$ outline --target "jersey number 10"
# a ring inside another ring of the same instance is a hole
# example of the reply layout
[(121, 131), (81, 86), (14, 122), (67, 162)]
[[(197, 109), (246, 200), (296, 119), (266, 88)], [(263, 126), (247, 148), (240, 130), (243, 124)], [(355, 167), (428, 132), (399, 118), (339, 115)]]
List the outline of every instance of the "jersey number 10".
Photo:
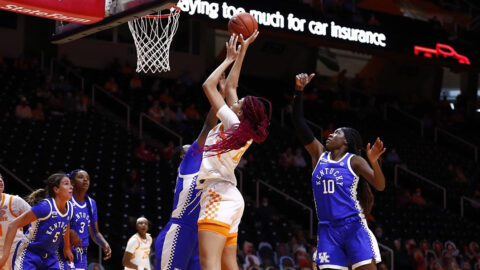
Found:
[(323, 180), (323, 184), (324, 190), (323, 194), (333, 194), (335, 191), (335, 184), (334, 180)]

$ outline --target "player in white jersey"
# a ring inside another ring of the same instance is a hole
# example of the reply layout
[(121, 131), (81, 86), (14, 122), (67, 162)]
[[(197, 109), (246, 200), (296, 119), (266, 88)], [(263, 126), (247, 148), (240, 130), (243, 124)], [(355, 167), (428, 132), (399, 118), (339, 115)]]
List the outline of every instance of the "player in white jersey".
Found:
[[(204, 189), (200, 202), (201, 208), (198, 222), (199, 236), (200, 261), (202, 269), (215, 270), (224, 269), (238, 269), (236, 257), (238, 227), (243, 214), (244, 204), (243, 198), (236, 186), (236, 180), (234, 171), (244, 153), (253, 142), (260, 143), (264, 141), (268, 135), (267, 129), (271, 116), (271, 103), (266, 99), (250, 96), (238, 100), (236, 90), (242, 64), (247, 48), (258, 37), (258, 31), (245, 41), (242, 37), (232, 36), (227, 44), (227, 55), (225, 60), (209, 77), (203, 85), (204, 92), (221, 123), (209, 132), (204, 149), (204, 155), (198, 178), (198, 187)], [(235, 61), (227, 79), (226, 89), (226, 102), (217, 89), (218, 82), (225, 70)], [(237, 39), (242, 44), (237, 48)]]
[(151, 270), (149, 258), (150, 250), (152, 243), (152, 237), (147, 232), (149, 228), (148, 221), (145, 217), (141, 217), (137, 219), (136, 224), (137, 233), (132, 236), (128, 241), (126, 249), (123, 258), (122, 263), (126, 270)]
[[(9, 194), (3, 193), (5, 185), (2, 175), (0, 173), (0, 192), (1, 196), (0, 200), (0, 254), (3, 254), (3, 247), (6, 233), (8, 226), (12, 221), (23, 213), (30, 210), (30, 205), (24, 200), (18, 196)], [(13, 242), (12, 247), (10, 251), (10, 255), (5, 266), (1, 267), (0, 266), (0, 270), (12, 269), (12, 260), (16, 245), (21, 240), (23, 236), (23, 231), (21, 227), (16, 233)]]

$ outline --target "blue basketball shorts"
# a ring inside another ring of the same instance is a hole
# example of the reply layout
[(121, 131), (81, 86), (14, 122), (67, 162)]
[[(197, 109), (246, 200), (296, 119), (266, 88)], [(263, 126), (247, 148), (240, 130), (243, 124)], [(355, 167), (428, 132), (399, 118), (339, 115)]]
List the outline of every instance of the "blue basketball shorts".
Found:
[(68, 263), (68, 259), (64, 258), (64, 262), (65, 268), (67, 270), (85, 270), (88, 268), (87, 255), (87, 248), (89, 247), (82, 247), (84, 248), (80, 248), (72, 249), (73, 257), (73, 262), (70, 264)]
[(175, 269), (184, 270), (201, 270), (199, 257), (198, 236), (198, 227), (183, 223), (172, 219), (161, 232), (157, 238), (155, 243), (156, 261), (156, 270), (171, 270)]
[(318, 227), (318, 239), (317, 250), (314, 257), (318, 269), (338, 269), (347, 270), (350, 265), (354, 269), (361, 266), (372, 263), (373, 258), (377, 264), (381, 261), (380, 253), (377, 241), (375, 237), (368, 227), (365, 219), (358, 216), (353, 216), (345, 219), (339, 222), (319, 222)]
[(42, 270), (58, 270), (63, 269), (63, 262), (58, 251), (52, 253), (48, 253), (44, 251), (36, 251), (30, 250), (24, 243), (22, 246), (22, 241), (20, 241), (17, 246), (14, 255), (12, 262), (12, 269), (15, 270), (31, 269)]

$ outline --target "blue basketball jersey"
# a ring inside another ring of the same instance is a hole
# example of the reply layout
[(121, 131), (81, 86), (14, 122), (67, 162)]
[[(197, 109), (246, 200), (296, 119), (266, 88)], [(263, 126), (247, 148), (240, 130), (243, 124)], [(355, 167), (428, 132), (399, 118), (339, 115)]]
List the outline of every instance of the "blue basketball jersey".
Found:
[(37, 218), (37, 220), (32, 223), (21, 242), (21, 246), (25, 249), (45, 253), (54, 254), (58, 249), (60, 244), (63, 243), (63, 237), (72, 218), (73, 214), (73, 208), (70, 202), (67, 202), (67, 212), (63, 215), (58, 209), (53, 198), (47, 198), (30, 208)]
[(321, 156), (312, 175), (312, 184), (317, 212), (317, 216), (320, 222), (325, 221), (334, 221), (355, 215), (359, 215), (363, 218), (363, 211), (357, 198), (357, 187), (359, 178), (353, 170), (351, 166), (351, 159), (354, 155), (350, 153), (346, 153), (340, 160), (334, 161), (330, 159), (330, 152), (324, 152)]
[(170, 221), (163, 229), (158, 236), (155, 243), (156, 263), (156, 270), (169, 270), (173, 269), (194, 270), (200, 270), (199, 254), (198, 247), (198, 235), (197, 222), (200, 209), (199, 205), (200, 195), (200, 190), (196, 188), (196, 182), (202, 161), (203, 154), (196, 141), (191, 146), (185, 155), (179, 167), (174, 197), (173, 209)]
[(196, 227), (200, 209), (199, 204), (200, 197), (198, 192), (201, 190), (196, 189), (196, 182), (202, 161), (203, 153), (196, 141), (189, 147), (179, 167), (175, 190), (173, 209), (171, 217), (178, 220), (181, 220), (181, 222), (190, 224)]
[[(82, 241), (82, 247), (87, 247), (89, 244), (89, 226), (94, 226), (94, 223), (98, 220), (97, 211), (97, 206), (95, 200), (91, 199), (90, 197), (86, 196), (83, 203), (79, 203), (73, 195), (71, 201), (73, 207), (74, 213), (71, 222), (70, 229), (75, 231), (78, 235)], [(91, 213), (89, 213), (86, 200), (90, 200), (91, 209)]]

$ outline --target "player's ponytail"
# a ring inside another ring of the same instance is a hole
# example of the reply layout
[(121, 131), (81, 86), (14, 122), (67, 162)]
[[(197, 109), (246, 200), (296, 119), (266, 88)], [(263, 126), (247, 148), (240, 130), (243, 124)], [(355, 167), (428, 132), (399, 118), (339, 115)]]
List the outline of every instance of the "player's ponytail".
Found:
[(204, 146), (204, 152), (214, 152), (214, 155), (220, 154), (239, 149), (245, 145), (250, 139), (257, 143), (262, 143), (268, 137), (268, 127), (270, 123), (272, 112), (272, 107), (271, 102), (264, 98), (252, 96), (248, 96), (243, 99), (242, 110), (244, 116), (240, 123), (231, 127), (220, 134), (221, 140), (215, 144)]
[(56, 173), (51, 175), (50, 175), (45, 182), (46, 182), (46, 187), (42, 189), (38, 189), (34, 191), (29, 195), (27, 196), (26, 200), (29, 204), (34, 205), (41, 201), (42, 200), (49, 197), (54, 197), (55, 194), (53, 188), (55, 187), (59, 188), (61, 180), (65, 177), (67, 177), (67, 175), (63, 173)]
[[(374, 197), (370, 187), (367, 181), (360, 176), (359, 182), (357, 188), (357, 198), (359, 201), (365, 215), (369, 215), (373, 207), (374, 201)], [(346, 127), (341, 128), (344, 133), (345, 137), (347, 141), (348, 148), (348, 152), (361, 156), (362, 154), (363, 141), (359, 132), (352, 128)]]
[(26, 197), (26, 201), (32, 206), (36, 204), (42, 200), (48, 197), (48, 195), (47, 190), (42, 188), (43, 189), (38, 189), (34, 191)]

